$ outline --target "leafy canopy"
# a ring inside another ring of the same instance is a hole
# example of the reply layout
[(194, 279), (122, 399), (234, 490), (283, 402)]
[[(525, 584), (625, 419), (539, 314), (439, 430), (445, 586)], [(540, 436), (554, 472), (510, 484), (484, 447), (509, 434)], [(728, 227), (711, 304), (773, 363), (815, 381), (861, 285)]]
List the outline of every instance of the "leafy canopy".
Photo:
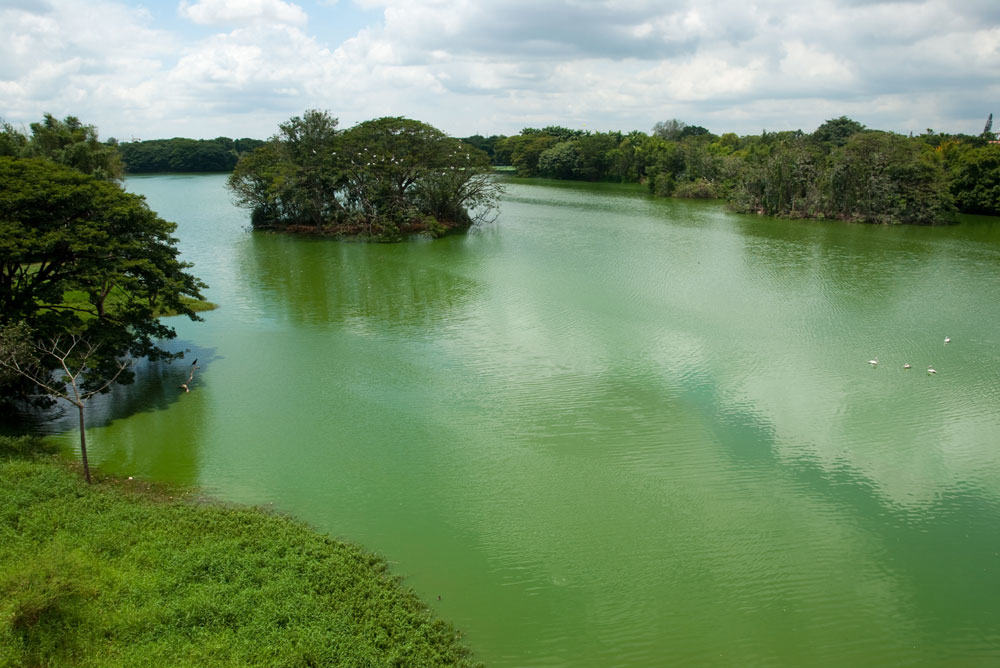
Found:
[[(174, 330), (156, 317), (166, 309), (198, 319), (184, 298), (200, 299), (204, 283), (186, 271), (190, 265), (179, 260), (176, 239), (171, 236), (176, 226), (151, 212), (142, 197), (123, 191), (118, 185), (42, 159), (0, 157), (0, 327), (24, 322), (38, 340), (50, 340), (66, 334), (84, 338), (101, 352), (87, 363), (96, 376), (117, 374), (122, 356), (161, 358), (174, 356), (159, 347), (157, 341), (174, 337)], [(119, 380), (127, 381), (130, 374), (121, 374)]]
[(311, 230), (391, 241), (411, 232), (428, 232), (435, 236), (471, 226), (474, 214), (494, 209), (501, 188), (490, 177), (491, 168), (487, 154), (422, 122), (400, 117), (387, 117), (364, 122), (344, 132), (337, 128), (337, 120), (324, 111), (311, 110), (280, 125), (280, 131), (265, 145), (241, 158), (228, 182), (238, 204), (251, 209), (254, 227)]
[(42, 121), (30, 124), (31, 133), (29, 137), (8, 123), (0, 125), (0, 155), (16, 157), (32, 157), (43, 158), (75, 169), (100, 179), (118, 182), (124, 177), (123, 165), (115, 142), (103, 143), (99, 141), (97, 130), (94, 125), (86, 125), (74, 116), (67, 116), (62, 122), (50, 114), (45, 114)]

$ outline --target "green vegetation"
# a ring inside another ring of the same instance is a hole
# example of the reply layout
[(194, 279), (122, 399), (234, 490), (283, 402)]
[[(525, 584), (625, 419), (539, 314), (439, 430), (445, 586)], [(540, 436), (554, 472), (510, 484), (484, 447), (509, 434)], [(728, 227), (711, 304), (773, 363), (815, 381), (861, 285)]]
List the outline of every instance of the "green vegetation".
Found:
[(949, 179), (950, 190), (960, 211), (979, 214), (1000, 215), (1000, 144), (992, 143), (979, 144), (955, 139), (948, 139), (937, 146), (936, 150), (943, 159)]
[(730, 200), (738, 210), (801, 218), (824, 217), (863, 222), (932, 224), (950, 222), (954, 209), (943, 164), (936, 152), (925, 144), (896, 134), (873, 131), (859, 131), (845, 138), (825, 142), (806, 136), (787, 138), (745, 160), (738, 180), (731, 191)]
[(386, 562), (350, 545), (326, 538), (293, 521), (251, 509), (228, 508), (206, 502), (193, 493), (126, 480), (103, 479), (89, 487), (59, 459), (29, 454), (40, 446), (38, 439), (0, 437), (0, 666), (318, 666), (462, 666), (475, 664), (453, 628), (438, 619), (387, 570)]
[(182, 172), (229, 172), (233, 170), (240, 156), (264, 144), (262, 140), (245, 138), (233, 140), (227, 137), (220, 137), (210, 140), (199, 140), (184, 138), (161, 139), (119, 143), (118, 148), (128, 173)]
[(732, 133), (714, 135), (704, 127), (688, 125), (676, 119), (657, 123), (650, 133), (588, 132), (555, 126), (527, 129), (512, 137), (467, 137), (464, 141), (488, 151), (494, 165), (512, 165), (518, 176), (645, 183), (658, 196), (725, 199), (735, 210), (796, 218), (819, 217), (875, 223), (937, 224), (951, 222), (955, 211), (1000, 215), (1000, 145), (995, 143), (989, 120), (982, 135), (942, 135), (929, 131), (915, 138), (870, 129), (851, 119), (844, 117), (828, 120), (810, 134), (794, 131), (740, 137)]
[[(87, 292), (80, 290), (70, 290), (63, 294), (62, 307), (74, 310), (81, 314), (81, 318), (86, 319), (94, 316), (89, 313), (91, 306), (90, 297)], [(196, 313), (210, 311), (218, 308), (218, 304), (202, 299), (197, 299), (182, 295), (180, 301), (190, 311)], [(112, 309), (118, 309), (128, 300), (129, 296), (122, 288), (115, 287), (107, 297), (107, 302)], [(167, 317), (182, 315), (181, 311), (161, 302), (156, 305), (153, 310), (153, 317)]]
[(42, 122), (30, 124), (31, 135), (24, 134), (8, 123), (0, 123), (0, 156), (32, 158), (40, 158), (67, 166), (102, 180), (121, 181), (124, 171), (119, 153), (114, 142), (104, 143), (99, 142), (96, 128), (92, 125), (84, 125), (75, 116), (69, 116), (61, 122), (50, 114), (45, 114)]
[(262, 140), (248, 138), (234, 139), (219, 137), (209, 140), (200, 140), (185, 138), (160, 139), (119, 143), (113, 138), (100, 143), (95, 126), (82, 124), (76, 117), (70, 116), (61, 121), (46, 113), (41, 122), (30, 124), (30, 134), (20, 131), (9, 123), (0, 123), (0, 156), (44, 158), (106, 180), (120, 181), (126, 173), (177, 172), (229, 172), (234, 168), (240, 156), (264, 144)]
[(276, 229), (393, 241), (415, 233), (426, 233), (436, 237), (469, 228), (475, 218), (494, 210), (501, 188), (491, 179), (488, 155), (421, 122), (398, 117), (382, 118), (362, 123), (344, 132), (337, 129), (337, 120), (324, 112), (311, 110), (280, 125), (280, 132), (263, 146), (241, 158), (228, 182), (238, 204), (252, 210), (252, 225), (259, 229)]
[[(198, 319), (189, 301), (201, 299), (202, 282), (186, 271), (191, 266), (177, 259), (176, 239), (170, 236), (175, 227), (152, 212), (141, 197), (123, 191), (119, 186), (47, 160), (0, 157), (0, 296), (0, 327), (23, 322), (34, 332), (35, 340), (51, 340), (65, 334), (81, 336), (102, 349), (91, 361), (90, 369), (97, 377), (117, 367), (122, 356), (160, 358), (171, 356), (160, 348), (158, 342), (175, 336), (172, 328), (158, 320), (157, 315), (167, 310)], [(66, 294), (85, 296), (85, 301), (66, 302)]]
[(167, 359), (180, 356), (160, 348), (161, 341), (175, 336), (174, 330), (159, 319), (167, 312), (199, 319), (191, 303), (201, 300), (202, 281), (185, 271), (190, 265), (179, 261), (172, 225), (152, 212), (141, 197), (123, 191), (120, 186), (48, 159), (0, 157), (0, 385), (5, 403), (15, 401), (51, 402), (62, 398), (78, 410), (81, 455), (86, 479), (90, 480), (85, 437), (85, 403), (97, 393), (107, 392), (114, 383), (130, 383), (132, 358)]

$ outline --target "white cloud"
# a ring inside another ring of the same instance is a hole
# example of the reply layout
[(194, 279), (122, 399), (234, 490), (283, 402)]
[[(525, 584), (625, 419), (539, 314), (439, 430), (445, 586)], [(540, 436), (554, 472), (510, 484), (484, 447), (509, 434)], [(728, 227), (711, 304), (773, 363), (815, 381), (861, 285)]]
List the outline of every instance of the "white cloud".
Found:
[(849, 66), (841, 59), (831, 54), (805, 44), (799, 40), (793, 40), (784, 43), (785, 57), (781, 59), (779, 69), (782, 76), (806, 85), (816, 82), (822, 87), (839, 87), (850, 85), (854, 80)]
[[(328, 108), (346, 125), (382, 114), (402, 114), (426, 120), (451, 133), (512, 132), (531, 124), (585, 125), (589, 129), (649, 129), (655, 121), (674, 116), (718, 131), (757, 132), (764, 129), (814, 128), (827, 118), (847, 114), (874, 128), (978, 131), (1000, 84), (1000, 11), (978, 1), (952, 6), (944, 0), (926, 0), (901, 4), (823, 0), (806, 4), (780, 0), (737, 1), (653, 0), (367, 0), (311, 7), (311, 18), (300, 5), (284, 0), (182, 0), (177, 13), (191, 23), (167, 31), (156, 26), (177, 25), (119, 0), (21, 2), (0, 8), (0, 115), (20, 123), (38, 119), (43, 112), (77, 115), (100, 126), (105, 135), (269, 136), (280, 121), (311, 107)], [(355, 15), (357, 30), (347, 40), (326, 41), (324, 22)], [(209, 35), (194, 24), (218, 31)]]
[(300, 6), (295, 4), (278, 0), (181, 0), (178, 11), (180, 15), (200, 25), (228, 26), (237, 25), (247, 25), (255, 23), (278, 23), (301, 26), (306, 24), (307, 16)]

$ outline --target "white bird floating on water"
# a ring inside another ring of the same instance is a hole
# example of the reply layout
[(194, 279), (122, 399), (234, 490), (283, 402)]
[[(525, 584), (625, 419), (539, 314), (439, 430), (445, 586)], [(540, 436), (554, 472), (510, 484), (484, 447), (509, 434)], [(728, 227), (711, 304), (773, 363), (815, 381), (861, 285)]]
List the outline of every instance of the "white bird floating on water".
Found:
[(937, 373), (935, 369), (931, 366), (929, 366), (927, 370), (927, 373), (930, 374), (935, 374)]
[(873, 359), (868, 361), (869, 364), (873, 366), (877, 366), (879, 362), (878, 361), (877, 357), (876, 357)]
[(951, 338), (948, 336), (946, 336), (944, 340), (944, 343), (947, 344), (951, 342)]
[(911, 364), (909, 363), (904, 363), (903, 368), (905, 369), (909, 369), (911, 368)]

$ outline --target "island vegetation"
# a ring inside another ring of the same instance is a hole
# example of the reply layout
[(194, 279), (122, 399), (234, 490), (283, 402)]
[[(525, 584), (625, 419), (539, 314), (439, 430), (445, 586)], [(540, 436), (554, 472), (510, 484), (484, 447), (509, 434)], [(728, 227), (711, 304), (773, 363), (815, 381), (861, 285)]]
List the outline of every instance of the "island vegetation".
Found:
[(253, 228), (314, 233), (392, 242), (420, 232), (435, 237), (468, 229), (476, 219), (487, 217), (495, 210), (501, 188), (494, 180), (487, 154), (427, 124), (402, 117), (385, 117), (361, 123), (345, 131), (338, 130), (338, 121), (325, 111), (311, 110), (280, 125), (279, 132), (264, 145), (241, 157), (228, 182), (238, 204), (250, 209)]
[(461, 666), (477, 665), (454, 628), (437, 618), (388, 568), (385, 561), (350, 544), (330, 539), (290, 519), (250, 508), (226, 507), (202, 498), (194, 491), (102, 476), (89, 487), (66, 462), (41, 453), (45, 445), (32, 437), (0, 438), (0, 666), (59, 666), (111, 668), (117, 666)]

